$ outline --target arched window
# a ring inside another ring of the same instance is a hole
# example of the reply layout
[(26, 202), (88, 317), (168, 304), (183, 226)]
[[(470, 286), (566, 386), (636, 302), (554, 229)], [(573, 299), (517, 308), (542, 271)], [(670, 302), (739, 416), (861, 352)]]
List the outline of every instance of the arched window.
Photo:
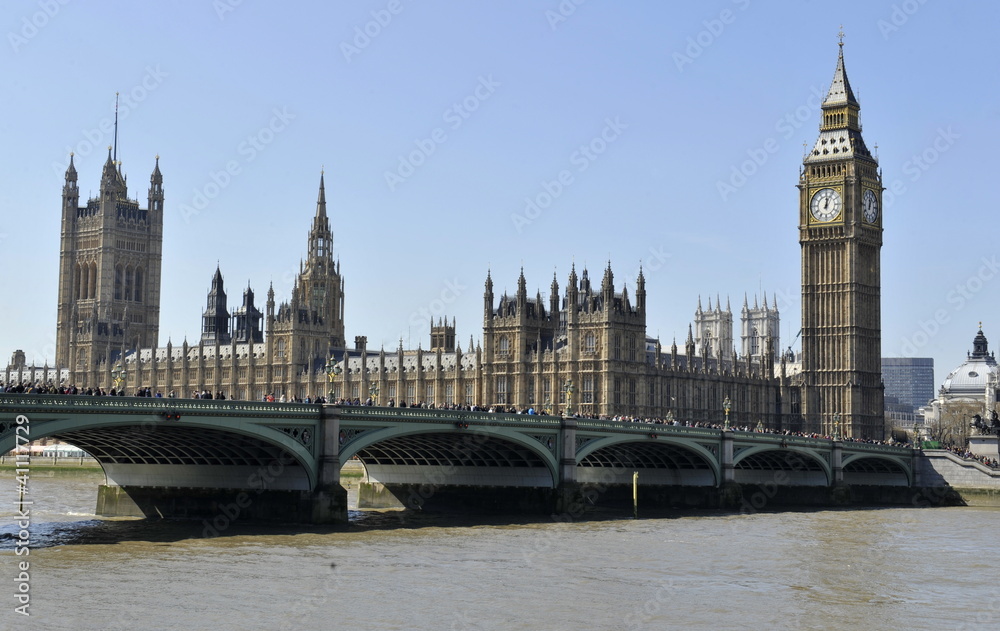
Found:
[(89, 284), (88, 282), (89, 290), (89, 297), (92, 299), (96, 298), (97, 278), (97, 265), (95, 261), (90, 264)]
[(596, 338), (593, 332), (588, 332), (585, 337), (585, 346), (584, 351), (587, 353), (594, 353), (596, 349)]
[(506, 356), (510, 354), (510, 339), (506, 336), (501, 336), (498, 342), (498, 354), (502, 356)]
[(121, 300), (123, 295), (123, 282), (124, 272), (122, 266), (120, 265), (115, 267), (114, 294), (114, 300)]
[(506, 375), (496, 377), (496, 392), (497, 390), (496, 399), (497, 403), (504, 404), (509, 404), (508, 389), (508, 379)]
[(284, 339), (278, 339), (276, 345), (276, 355), (278, 359), (285, 359), (286, 345)]
[(82, 286), (81, 291), (81, 297), (84, 299), (90, 298), (90, 289), (89, 285), (90, 279), (90, 273), (89, 275), (90, 268), (89, 264), (84, 263), (81, 269), (82, 278), (81, 282)]
[(133, 296), (133, 269), (131, 265), (125, 268), (124, 301), (131, 301)]
[(139, 303), (143, 302), (143, 271), (141, 267), (137, 267), (135, 271), (134, 290), (134, 300)]
[(74, 284), (75, 292), (75, 299), (79, 300), (83, 297), (81, 284), (82, 282), (81, 266), (78, 263), (75, 268)]

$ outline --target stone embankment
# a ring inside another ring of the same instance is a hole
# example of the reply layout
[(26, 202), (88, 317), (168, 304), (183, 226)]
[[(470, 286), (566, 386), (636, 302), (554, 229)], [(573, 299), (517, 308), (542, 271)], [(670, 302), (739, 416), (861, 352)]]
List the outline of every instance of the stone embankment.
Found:
[(916, 461), (917, 486), (928, 488), (951, 488), (958, 492), (969, 506), (1000, 506), (1000, 469), (994, 469), (975, 460), (965, 458), (946, 450), (938, 450), (926, 449), (919, 454)]

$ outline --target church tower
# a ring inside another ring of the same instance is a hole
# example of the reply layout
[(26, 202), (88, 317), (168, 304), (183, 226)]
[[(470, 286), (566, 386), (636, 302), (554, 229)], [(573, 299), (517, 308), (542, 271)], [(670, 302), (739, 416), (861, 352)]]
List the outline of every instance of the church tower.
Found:
[(713, 309), (710, 297), (707, 310), (702, 309), (701, 298), (699, 297), (694, 321), (695, 343), (700, 352), (704, 351), (709, 357), (715, 358), (721, 354), (722, 359), (725, 364), (730, 365), (733, 359), (733, 317), (728, 298), (725, 310), (721, 308), (721, 299), (717, 297), (715, 309)]
[[(776, 295), (770, 306), (765, 293), (761, 307), (756, 295), (752, 308), (745, 297), (741, 313), (741, 327), (742, 355), (749, 358), (753, 362), (763, 362), (767, 356), (774, 362), (778, 362), (778, 350), (780, 346), (780, 318)], [(768, 340), (770, 340), (771, 351), (768, 355)]]
[(881, 380), (880, 251), (882, 244), (882, 181), (876, 158), (869, 152), (862, 137), (858, 103), (846, 75), (842, 40), (833, 81), (823, 104), (819, 138), (804, 160), (798, 187), (800, 191), (799, 228), (802, 259), (802, 355), (801, 410), (806, 430), (834, 435), (839, 414), (841, 435), (863, 438), (883, 438), (883, 388)]
[(108, 156), (103, 168), (99, 194), (80, 207), (76, 168), (72, 157), (66, 172), (62, 200), (56, 352), (56, 366), (70, 368), (70, 381), (80, 386), (94, 386), (102, 383), (111, 366), (123, 353), (136, 348), (157, 347), (163, 215), (163, 181), (157, 160), (150, 178), (147, 208), (140, 208), (138, 201), (129, 198), (126, 179), (110, 146)]

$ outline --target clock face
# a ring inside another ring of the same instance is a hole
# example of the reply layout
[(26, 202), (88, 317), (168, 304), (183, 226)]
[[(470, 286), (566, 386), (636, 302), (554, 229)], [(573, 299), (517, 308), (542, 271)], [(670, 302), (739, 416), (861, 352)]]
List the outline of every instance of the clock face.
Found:
[(813, 197), (810, 206), (811, 213), (816, 220), (822, 222), (829, 222), (839, 216), (842, 206), (842, 202), (840, 194), (834, 189), (830, 188), (825, 188), (818, 191)]
[(872, 190), (866, 190), (863, 197), (863, 216), (865, 221), (869, 223), (875, 223), (879, 215), (879, 206), (877, 197)]

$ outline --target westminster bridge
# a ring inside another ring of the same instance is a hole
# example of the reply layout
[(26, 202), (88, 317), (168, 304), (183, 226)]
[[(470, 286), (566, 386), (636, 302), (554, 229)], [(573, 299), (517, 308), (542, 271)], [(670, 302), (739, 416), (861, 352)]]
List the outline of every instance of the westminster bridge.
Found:
[(26, 439), (56, 438), (80, 447), (101, 463), (107, 480), (98, 490), (97, 514), (193, 517), (224, 513), (250, 518), (317, 523), (339, 522), (347, 519), (346, 492), (340, 483), (341, 465), (355, 458), (367, 469), (361, 500), (369, 506), (458, 506), (481, 509), (578, 513), (590, 505), (632, 499), (633, 472), (637, 472), (641, 504), (666, 506), (813, 505), (908, 502), (914, 488), (915, 451), (907, 447), (718, 429), (555, 416), (409, 408), (184, 399), (15, 394), (0, 394), (0, 453), (9, 452)]

